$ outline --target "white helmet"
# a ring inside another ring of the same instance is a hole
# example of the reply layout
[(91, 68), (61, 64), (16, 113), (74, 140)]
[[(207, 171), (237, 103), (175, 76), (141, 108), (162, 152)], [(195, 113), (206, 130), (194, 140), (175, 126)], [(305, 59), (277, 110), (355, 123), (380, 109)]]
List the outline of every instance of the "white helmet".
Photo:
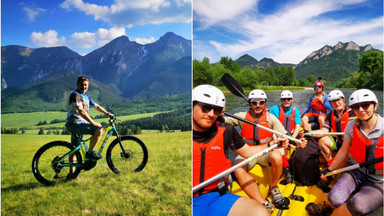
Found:
[(339, 90), (334, 90), (330, 92), (329, 95), (329, 101), (337, 100), (337, 99), (341, 98), (345, 98), (344, 94)]
[(222, 91), (216, 87), (211, 85), (209, 85), (203, 84), (205, 85), (200, 85), (194, 88), (192, 94), (193, 101), (196, 101), (221, 107), (225, 108), (226, 99)]
[(280, 99), (289, 98), (293, 98), (293, 96), (292, 92), (288, 90), (284, 90), (281, 94), (281, 95)]
[(248, 99), (251, 100), (253, 98), (261, 98), (267, 100), (267, 96), (265, 92), (263, 90), (255, 89), (257, 90), (252, 90), (249, 94)]
[(371, 90), (367, 89), (361, 89), (354, 91), (351, 95), (349, 99), (349, 106), (351, 106), (358, 103), (365, 102), (373, 102), (378, 103), (378, 100), (376, 96)]

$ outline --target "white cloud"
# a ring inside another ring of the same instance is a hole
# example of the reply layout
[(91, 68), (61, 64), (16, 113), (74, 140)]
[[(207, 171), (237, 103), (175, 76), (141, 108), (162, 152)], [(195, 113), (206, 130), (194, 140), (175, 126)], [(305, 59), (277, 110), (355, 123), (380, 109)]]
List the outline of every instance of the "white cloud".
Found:
[(98, 41), (98, 45), (101, 46), (102, 46), (114, 39), (120, 36), (125, 35), (126, 35), (125, 30), (125, 28), (113, 28), (109, 29), (99, 28), (95, 34)]
[[(292, 3), (285, 6), (274, 14), (263, 16), (259, 14), (250, 13), (246, 13), (236, 19), (219, 22), (213, 27), (218, 31), (225, 29), (241, 36), (241, 40), (232, 40), (232, 42), (224, 42), (214, 39), (210, 41), (211, 47), (216, 50), (222, 56), (227, 56), (231, 57), (243, 54), (259, 53), (259, 58), (266, 57), (270, 57), (279, 62), (286, 63), (298, 63), (313, 51), (320, 49), (325, 45), (334, 45), (339, 41), (345, 42), (354, 41), (361, 46), (363, 46), (369, 43), (379, 48), (383, 46), (382, 38), (383, 34), (382, 23), (382, 17), (376, 19), (360, 21), (355, 20), (351, 21), (346, 19), (333, 20), (320, 15), (337, 10), (341, 10), (343, 6), (362, 1), (363, 0), (339, 1), (323, 1), (310, 0), (297, 3)], [(201, 24), (202, 27), (210, 25), (210, 22)]]
[(24, 5), (23, 10), (26, 14), (28, 18), (28, 19), (30, 22), (34, 22), (37, 16), (38, 16), (42, 13), (46, 11), (45, 9), (29, 6), (25, 6)]
[(193, 9), (205, 27), (208, 27), (219, 22), (235, 19), (243, 15), (250, 10), (257, 4), (258, 0), (233, 0), (229, 1), (215, 0), (197, 0), (199, 1), (194, 1), (193, 5)]
[(65, 37), (57, 38), (58, 34), (57, 32), (53, 30), (50, 30), (44, 33), (38, 32), (33, 32), (30, 37), (30, 39), (33, 44), (37, 46), (48, 47), (62, 46), (66, 45), (66, 41)]
[(96, 43), (96, 38), (95, 33), (85, 32), (76, 32), (71, 35), (72, 40), (70, 42), (71, 46), (75, 47), (84, 48), (89, 48), (93, 47)]
[(115, 0), (113, 5), (107, 6), (100, 6), (96, 4), (84, 3), (83, 0), (65, 0), (61, 5), (61, 7), (69, 10), (74, 9), (78, 10), (92, 16), (97, 20), (101, 20), (113, 26), (118, 26), (131, 27), (135, 25), (155, 24), (184, 22), (187, 23), (191, 22), (191, 0), (132, 0), (128, 1), (122, 0)]
[(155, 42), (157, 39), (153, 38), (155, 37), (152, 37), (148, 38), (134, 38), (134, 42), (135, 41), (138, 43), (143, 45)]
[(99, 6), (95, 4), (85, 3), (81, 0), (65, 0), (61, 5), (61, 7), (67, 9), (71, 9), (72, 7), (80, 11), (84, 12), (88, 15), (92, 15), (95, 17), (95, 21), (96, 20), (100, 19), (109, 13), (109, 8), (106, 6)]

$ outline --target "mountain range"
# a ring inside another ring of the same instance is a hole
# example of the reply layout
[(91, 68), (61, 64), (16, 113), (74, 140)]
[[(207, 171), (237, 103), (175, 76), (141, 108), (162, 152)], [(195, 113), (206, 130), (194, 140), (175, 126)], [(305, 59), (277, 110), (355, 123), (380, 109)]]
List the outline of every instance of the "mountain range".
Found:
[[(129, 40), (127, 36), (121, 36), (113, 40), (102, 47), (86, 55), (82, 56), (66, 47), (30, 48), (16, 45), (2, 46), (1, 53), (1, 76), (2, 100), (25, 95), (25, 93), (34, 89), (49, 89), (60, 92), (52, 94), (48, 92), (36, 94), (39, 99), (60, 101), (64, 100), (66, 92), (76, 87), (76, 76), (85, 75), (90, 78), (92, 83), (114, 92), (114, 96), (103, 98), (108, 101), (115, 101), (143, 99), (148, 99), (178, 94), (187, 92), (191, 92), (191, 40), (187, 40), (169, 31), (155, 42), (143, 45)], [(72, 83), (58, 86), (58, 82), (68, 82), (68, 77), (72, 77)], [(106, 102), (102, 99), (101, 103)]]
[(264, 58), (259, 61), (251, 56), (247, 54), (240, 57), (235, 61), (242, 67), (258, 68), (264, 70), (268, 67), (274, 68), (282, 65), (291, 66), (295, 69), (296, 78), (305, 78), (309, 75), (313, 75), (317, 78), (320, 77), (330, 83), (335, 83), (340, 80), (351, 76), (353, 72), (358, 71), (358, 58), (364, 53), (371, 50), (376, 50), (371, 45), (359, 46), (355, 42), (351, 41), (347, 43), (338, 42), (335, 46), (326, 45), (317, 51), (314, 51), (298, 64), (293, 64), (279, 63), (270, 58)]

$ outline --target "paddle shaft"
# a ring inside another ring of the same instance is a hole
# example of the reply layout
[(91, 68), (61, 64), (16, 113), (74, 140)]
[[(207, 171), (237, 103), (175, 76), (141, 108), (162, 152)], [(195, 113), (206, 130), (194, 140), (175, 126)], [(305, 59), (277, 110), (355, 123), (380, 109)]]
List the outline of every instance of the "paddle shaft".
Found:
[(376, 163), (383, 162), (383, 157), (379, 157), (381, 158), (376, 158), (372, 160), (368, 161), (353, 165), (343, 168), (336, 170), (330, 172), (325, 175), (326, 177), (337, 174), (343, 172), (355, 169), (357, 168), (369, 166)]
[(195, 192), (203, 188), (224, 176), (228, 175), (235, 170), (252, 161), (266, 154), (270, 151), (282, 144), (280, 143), (276, 143), (278, 144), (273, 145), (266, 149), (254, 155), (239, 163), (224, 171), (205, 181), (194, 187), (193, 188), (193, 192)]
[(267, 127), (265, 127), (261, 125), (254, 123), (242, 118), (232, 114), (227, 113), (223, 113), (226, 115), (236, 119), (244, 122), (255, 126), (268, 131), (281, 136), (282, 137), (286, 137), (290, 140), (301, 144), (302, 142), (302, 141), (292, 137), (286, 135), (282, 133), (271, 129)]
[(344, 135), (344, 132), (331, 132), (325, 133), (321, 132), (317, 133), (310, 132), (312, 133), (304, 133), (304, 135), (312, 136), (315, 135), (331, 135), (333, 136)]

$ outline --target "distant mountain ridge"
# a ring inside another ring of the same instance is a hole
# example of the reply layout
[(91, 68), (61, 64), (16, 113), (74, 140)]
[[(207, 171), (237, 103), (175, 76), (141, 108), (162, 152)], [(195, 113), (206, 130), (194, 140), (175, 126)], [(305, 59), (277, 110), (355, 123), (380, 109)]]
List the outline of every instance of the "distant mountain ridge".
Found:
[(272, 59), (268, 58), (264, 58), (260, 61), (247, 54), (244, 55), (235, 60), (242, 68), (245, 67), (264, 69), (268, 67), (274, 68), (282, 65), (291, 66), (295, 69), (296, 78), (305, 78), (309, 75), (319, 76), (328, 81), (334, 83), (344, 78), (351, 76), (353, 72), (358, 70), (358, 59), (363, 53), (372, 50), (376, 50), (370, 44), (363, 46), (358, 46), (355, 42), (351, 41), (347, 43), (338, 42), (335, 46), (326, 45), (320, 49), (311, 53), (297, 65), (293, 64), (281, 63), (276, 62)]
[[(40, 80), (53, 74), (63, 71), (71, 71), (76, 75), (85, 75), (107, 86), (117, 87), (121, 92), (121, 96), (133, 99), (136, 98), (152, 98), (167, 95), (172, 95), (191, 91), (191, 40), (187, 40), (171, 32), (168, 32), (155, 42), (143, 45), (129, 40), (127, 36), (121, 36), (113, 40), (102, 47), (84, 56), (82, 56), (66, 47), (39, 48), (35, 49), (15, 45), (3, 46), (1, 51), (2, 53), (1, 69), (2, 76), (1, 85), (2, 89), (6, 89), (10, 87), (21, 87)], [(173, 81), (175, 85), (169, 86), (169, 80)], [(152, 84), (156, 82), (157, 91)], [(178, 70), (174, 70), (173, 67), (178, 67)], [(177, 85), (177, 89), (173, 88)]]

